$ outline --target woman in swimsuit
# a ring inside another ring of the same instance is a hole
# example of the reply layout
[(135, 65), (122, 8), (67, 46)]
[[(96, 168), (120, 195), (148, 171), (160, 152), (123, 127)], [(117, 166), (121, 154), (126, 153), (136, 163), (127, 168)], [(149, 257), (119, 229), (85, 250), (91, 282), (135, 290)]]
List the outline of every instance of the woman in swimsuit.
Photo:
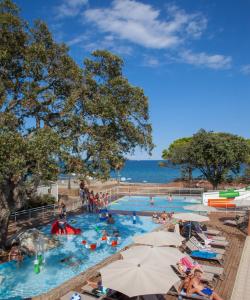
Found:
[(216, 292), (208, 287), (205, 286), (201, 281), (202, 275), (202, 271), (197, 269), (194, 271), (194, 275), (193, 277), (190, 281), (187, 288), (187, 294), (189, 295), (196, 294), (207, 297), (208, 299), (215, 300), (223, 300)]

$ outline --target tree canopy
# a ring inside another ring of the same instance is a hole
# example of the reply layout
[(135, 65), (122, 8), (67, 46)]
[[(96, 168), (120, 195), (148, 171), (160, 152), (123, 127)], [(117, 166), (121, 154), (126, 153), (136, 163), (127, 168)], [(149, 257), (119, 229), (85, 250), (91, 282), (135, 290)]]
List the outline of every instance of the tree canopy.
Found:
[(21, 207), (42, 180), (51, 180), (56, 179), (59, 172), (59, 162), (63, 162), (66, 172), (75, 172), (103, 179), (108, 178), (111, 169), (116, 169), (123, 163), (126, 155), (133, 152), (136, 147), (140, 147), (150, 153), (152, 149), (151, 126), (148, 113), (148, 100), (141, 88), (131, 85), (128, 80), (123, 74), (123, 59), (105, 50), (98, 50), (93, 52), (91, 57), (85, 59), (82, 68), (70, 57), (67, 45), (55, 41), (46, 24), (41, 21), (36, 21), (32, 27), (26, 22), (20, 18), (18, 7), (10, 0), (1, 0), (0, 5), (0, 162), (0, 247), (4, 245), (9, 216), (12, 211)]
[(186, 140), (176, 140), (169, 148), (163, 152), (163, 159), (168, 157), (175, 163), (181, 165), (187, 165), (191, 168), (197, 168), (212, 185), (215, 188), (224, 181), (227, 175), (231, 172), (235, 174), (239, 174), (241, 164), (247, 162), (250, 152), (250, 148), (247, 140), (239, 136), (227, 133), (208, 132), (204, 130), (200, 130), (190, 138)]
[(188, 179), (189, 180), (193, 179), (192, 178), (192, 172), (193, 168), (189, 161), (188, 151), (192, 138), (190, 137), (186, 137), (175, 140), (173, 143), (171, 143), (168, 149), (163, 150), (162, 157), (164, 159), (174, 165), (179, 165), (181, 166), (181, 170), (183, 177)]

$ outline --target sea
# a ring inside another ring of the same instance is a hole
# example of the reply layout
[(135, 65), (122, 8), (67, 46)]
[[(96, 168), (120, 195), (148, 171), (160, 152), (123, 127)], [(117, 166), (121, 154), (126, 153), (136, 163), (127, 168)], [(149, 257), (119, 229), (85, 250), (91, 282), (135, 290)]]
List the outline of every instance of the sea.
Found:
[[(118, 172), (111, 171), (110, 177), (116, 179), (120, 179), (121, 182), (142, 183), (168, 183), (173, 181), (182, 177), (181, 170), (180, 166), (175, 166), (170, 164), (166, 167), (160, 166), (160, 164), (166, 162), (162, 160), (127, 160), (123, 168)], [(204, 179), (204, 178), (199, 170), (195, 169), (192, 174), (193, 179)], [(65, 179), (69, 176), (65, 174), (60, 174), (58, 179)], [(245, 168), (243, 164), (239, 175), (243, 175)], [(231, 178), (236, 176), (230, 172)]]
[[(181, 178), (181, 172), (180, 167), (174, 166), (163, 167), (159, 165), (164, 161), (160, 160), (127, 160), (123, 169), (118, 172), (111, 172), (111, 178), (120, 178), (120, 180), (124, 182), (149, 183), (167, 183), (171, 182), (176, 179)], [(193, 170), (193, 177), (195, 178), (202, 175), (198, 170)]]

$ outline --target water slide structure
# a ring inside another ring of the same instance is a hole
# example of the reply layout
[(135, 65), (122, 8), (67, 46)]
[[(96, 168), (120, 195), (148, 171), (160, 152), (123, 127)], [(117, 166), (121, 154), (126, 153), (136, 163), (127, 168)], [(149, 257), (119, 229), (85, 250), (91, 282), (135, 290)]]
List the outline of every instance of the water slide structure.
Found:
[(214, 207), (219, 208), (232, 208), (236, 207), (234, 200), (248, 200), (249, 198), (249, 206), (250, 204), (250, 186), (242, 189), (231, 189), (220, 191), (214, 191), (203, 193), (203, 204), (205, 205)]

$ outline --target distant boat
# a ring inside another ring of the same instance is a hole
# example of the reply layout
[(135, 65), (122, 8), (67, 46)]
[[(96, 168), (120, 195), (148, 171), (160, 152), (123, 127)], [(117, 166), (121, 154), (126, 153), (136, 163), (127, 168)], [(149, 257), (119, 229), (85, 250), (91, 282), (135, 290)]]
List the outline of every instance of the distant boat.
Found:
[(121, 177), (121, 179), (120, 179), (122, 182), (126, 181), (126, 177)]
[(143, 180), (143, 183), (147, 183), (147, 181), (145, 180)]

